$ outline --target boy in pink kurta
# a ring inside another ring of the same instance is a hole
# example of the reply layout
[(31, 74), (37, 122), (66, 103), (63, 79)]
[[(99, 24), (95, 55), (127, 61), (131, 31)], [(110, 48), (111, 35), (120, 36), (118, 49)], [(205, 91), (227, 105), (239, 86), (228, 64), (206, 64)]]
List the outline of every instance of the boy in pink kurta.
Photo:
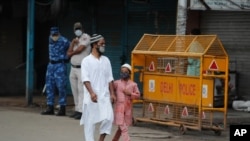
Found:
[(140, 93), (137, 85), (138, 84), (131, 80), (130, 81), (131, 67), (129, 64), (125, 64), (121, 66), (121, 70), (120, 75), (121, 75), (121, 79), (114, 81), (114, 85), (115, 93), (117, 98), (115, 103), (114, 104), (114, 124), (118, 126), (118, 128), (114, 137), (112, 141), (118, 141), (120, 137), (121, 135), (123, 140), (124, 141), (130, 141), (130, 138), (128, 132), (128, 128), (132, 123), (132, 108), (133, 104), (132, 101), (133, 99), (137, 99), (140, 97)]

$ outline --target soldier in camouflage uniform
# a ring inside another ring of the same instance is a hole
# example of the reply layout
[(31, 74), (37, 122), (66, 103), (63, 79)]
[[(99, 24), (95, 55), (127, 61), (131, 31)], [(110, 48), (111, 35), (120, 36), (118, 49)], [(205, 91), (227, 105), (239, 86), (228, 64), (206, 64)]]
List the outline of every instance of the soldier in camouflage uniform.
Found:
[(47, 109), (40, 114), (45, 115), (54, 115), (54, 107), (55, 93), (57, 88), (59, 94), (58, 103), (60, 106), (58, 113), (55, 115), (60, 116), (64, 116), (66, 111), (65, 107), (66, 105), (66, 96), (67, 76), (67, 67), (68, 57), (66, 54), (70, 44), (70, 41), (61, 35), (60, 34), (58, 27), (51, 27), (49, 39), (49, 63), (47, 67), (46, 78), (46, 84), (47, 104)]

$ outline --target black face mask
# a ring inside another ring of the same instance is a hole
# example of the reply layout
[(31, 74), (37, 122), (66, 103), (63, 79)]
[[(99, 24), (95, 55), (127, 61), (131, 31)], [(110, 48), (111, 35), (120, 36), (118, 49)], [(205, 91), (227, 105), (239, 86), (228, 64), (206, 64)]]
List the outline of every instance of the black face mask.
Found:
[(130, 74), (126, 72), (121, 72), (120, 75), (121, 80), (122, 79), (126, 79), (130, 78)]

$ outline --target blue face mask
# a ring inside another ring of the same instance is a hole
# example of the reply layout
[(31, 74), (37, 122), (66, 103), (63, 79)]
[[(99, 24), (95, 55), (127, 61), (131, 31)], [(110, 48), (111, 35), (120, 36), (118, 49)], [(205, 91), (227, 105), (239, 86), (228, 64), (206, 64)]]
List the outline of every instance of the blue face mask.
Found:
[(130, 76), (130, 74), (126, 72), (121, 72), (120, 74), (120, 78), (123, 79), (128, 79)]

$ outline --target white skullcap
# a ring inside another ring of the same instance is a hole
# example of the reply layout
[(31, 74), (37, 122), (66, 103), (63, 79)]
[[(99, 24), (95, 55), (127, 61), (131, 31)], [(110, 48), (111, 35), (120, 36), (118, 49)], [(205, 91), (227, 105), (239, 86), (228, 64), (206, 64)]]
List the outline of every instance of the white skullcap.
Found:
[(128, 64), (126, 63), (121, 66), (123, 69), (123, 67), (128, 68), (131, 72), (131, 66)]
[(97, 34), (93, 34), (91, 38), (90, 37), (90, 42), (93, 43), (98, 41), (104, 38), (102, 37), (104, 36)]

